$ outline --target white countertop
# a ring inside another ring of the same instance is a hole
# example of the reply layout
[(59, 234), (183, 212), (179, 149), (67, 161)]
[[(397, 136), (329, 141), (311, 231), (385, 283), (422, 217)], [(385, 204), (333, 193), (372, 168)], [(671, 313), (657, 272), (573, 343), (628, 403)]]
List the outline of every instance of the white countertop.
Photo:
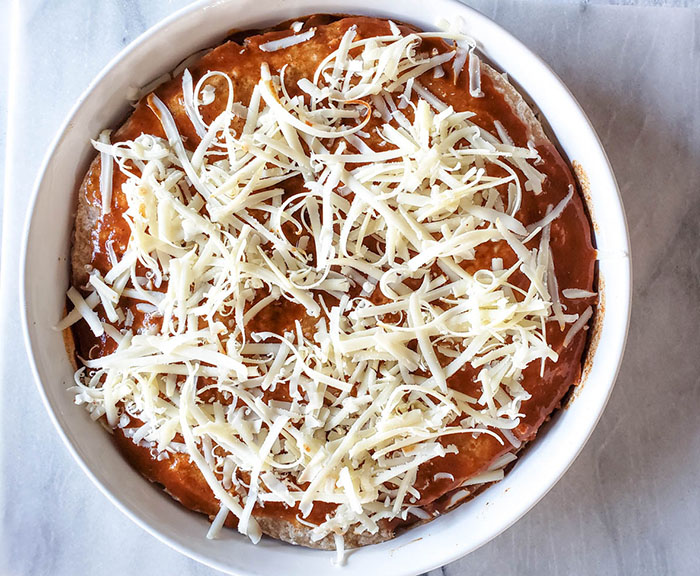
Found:
[[(484, 574), (651, 575), (700, 573), (700, 311), (697, 295), (700, 291), (700, 2), (696, 0), (621, 0), (630, 6), (608, 6), (608, 1), (543, 3), (528, 1), (473, 0), (469, 3), (492, 17), (542, 56), (567, 84), (591, 118), (610, 157), (622, 191), (631, 232), (635, 283), (632, 321), (626, 356), (613, 396), (591, 440), (568, 473), (535, 509), (508, 531), (473, 554), (442, 569), (447, 576)], [(0, 109), (0, 154), (5, 151), (0, 296), (0, 575), (210, 575), (214, 572), (174, 552), (137, 527), (110, 504), (73, 461), (52, 427), (32, 379), (22, 340), (18, 308), (18, 251), (27, 203), (42, 155), (70, 107), (96, 73), (124, 46), (144, 30), (188, 2), (184, 1), (92, 0), (13, 0), (0, 6), (1, 68)]]

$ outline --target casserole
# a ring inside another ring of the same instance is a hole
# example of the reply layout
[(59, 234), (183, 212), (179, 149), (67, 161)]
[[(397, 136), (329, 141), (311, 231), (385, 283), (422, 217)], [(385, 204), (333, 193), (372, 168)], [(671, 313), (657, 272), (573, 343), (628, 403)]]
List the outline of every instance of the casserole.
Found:
[[(91, 153), (84, 144), (104, 126), (113, 125), (123, 112), (124, 93), (131, 84), (142, 85), (196, 50), (216, 43), (228, 30), (222, 26), (217, 37), (214, 28), (201, 23), (230, 21), (241, 5), (218, 3), (192, 6), (146, 35), (103, 75), (80, 103), (69, 126), (50, 155), (37, 194), (26, 245), (25, 302), (28, 338), (48, 405), (81, 460), (86, 459), (88, 468), (97, 471), (103, 488), (168, 542), (188, 548), (187, 553), (212, 565), (239, 572), (277, 570), (288, 572), (295, 566), (309, 567), (321, 557), (265, 541), (263, 553), (226, 534), (222, 540), (200, 542), (204, 522), (174, 509), (112, 454), (108, 439), (90, 433), (92, 423), (71, 404), (72, 400), (65, 392), (71, 381), (66, 361), (59, 355), (60, 335), (50, 332), (60, 316), (63, 289), (67, 284), (66, 257), (70, 240), (71, 198), (84, 164), (78, 167), (69, 154), (80, 148), (85, 162)], [(462, 509), (387, 543), (351, 554), (348, 571), (376, 565), (371, 555), (387, 556), (386, 551), (396, 550), (389, 566), (398, 573), (426, 570), (469, 551), (511, 523), (542, 495), (574, 458), (597, 420), (611, 387), (622, 350), (628, 313), (629, 276), (626, 231), (614, 180), (595, 136), (575, 103), (560, 84), (536, 59), (491, 23), (460, 5), (440, 2), (439, 7), (448, 20), (456, 14), (464, 14), (465, 32), (475, 37), (485, 55), (517, 81), (542, 110), (565, 153), (584, 168), (589, 178), (588, 190), (600, 256), (600, 271), (606, 301), (616, 303), (613, 310), (608, 306), (599, 326), (601, 344), (593, 350), (586, 383), (579, 391), (568, 409), (559, 413), (543, 436), (502, 483), (490, 488)], [(237, 28), (255, 27), (313, 11), (339, 11), (338, 3), (324, 5), (298, 3), (292, 12), (286, 4), (269, 4), (275, 20), (261, 18), (237, 19)], [(387, 16), (431, 28), (432, 24), (415, 17), (417, 5), (406, 4), (395, 12), (383, 13), (357, 4), (355, 11)], [(170, 61), (149, 67), (151, 51), (175, 39), (183, 51)], [(466, 532), (458, 527), (477, 520), (479, 530)], [(428, 545), (431, 554), (422, 554), (419, 547)], [(421, 567), (411, 557), (415, 556), (426, 560)], [(45, 286), (56, 286), (56, 294), (46, 292)], [(559, 457), (552, 462), (549, 455), (560, 450)], [(527, 480), (528, 473), (538, 478), (533, 484)], [(541, 461), (549, 463), (538, 471)]]

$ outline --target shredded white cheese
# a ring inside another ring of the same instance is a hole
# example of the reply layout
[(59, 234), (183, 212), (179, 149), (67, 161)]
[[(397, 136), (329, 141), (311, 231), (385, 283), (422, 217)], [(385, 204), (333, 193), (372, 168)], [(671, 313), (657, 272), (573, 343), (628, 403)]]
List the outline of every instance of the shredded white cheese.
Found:
[(563, 296), (569, 299), (578, 299), (589, 298), (597, 296), (597, 293), (586, 290), (580, 289), (565, 289), (561, 291)]
[(589, 305), (580, 316), (571, 326), (568, 331), (566, 335), (563, 343), (564, 347), (568, 347), (573, 340), (573, 339), (581, 330), (585, 329), (589, 321), (593, 314), (593, 308)]
[[(100, 187), (102, 206), (102, 215), (109, 213), (111, 209), (113, 170), (113, 161), (111, 156), (107, 153), (101, 151), (100, 156)], [(99, 137), (99, 141), (104, 144), (110, 145), (110, 130), (104, 130)]]
[(259, 47), (263, 52), (273, 52), (291, 47), (292, 46), (302, 43), (312, 38), (315, 35), (316, 29), (312, 28), (307, 31), (299, 34), (295, 33), (295, 34), (261, 44)]
[(481, 65), (480, 60), (473, 48), (469, 52), (469, 60), (468, 64), (469, 76), (469, 90), (471, 97), (480, 98), (484, 95), (481, 89)]
[[(473, 41), (454, 32), (405, 35), (393, 24), (390, 35), (359, 39), (351, 26), (335, 51), (320, 63), (313, 78), (298, 81), (307, 98), (290, 97), (283, 76), (264, 66), (250, 102), (235, 102), (234, 82), (222, 72), (211, 71), (195, 84), (188, 70), (183, 73), (184, 109), (202, 142), (187, 149), (168, 106), (153, 94), (147, 102), (163, 126), (167, 139), (146, 135), (113, 145), (105, 135), (94, 145), (101, 153), (103, 206), (109, 207), (112, 163), (127, 177), (120, 191), (128, 207), (123, 216), (131, 231), (125, 252), (110, 252), (111, 269), (91, 275), (86, 299), (73, 286), (67, 293), (75, 308), (60, 325), (62, 329), (83, 318), (98, 337), (106, 332), (117, 345), (110, 355), (86, 359), (76, 376), (76, 401), (166, 457), (184, 451), (199, 468), (221, 505), (208, 536), (215, 537), (230, 512), (238, 518), (239, 530), (256, 542), (261, 532), (252, 514), (255, 504), (273, 501), (299, 507), (301, 524), (319, 501), (337, 506), (321, 525), (310, 524), (314, 540), (333, 535), (342, 564), (345, 531), (376, 533), (382, 520), (426, 515), (412, 504), (420, 495), (413, 486), (421, 464), (457, 451), (455, 446), (438, 440), (461, 434), (487, 434), (520, 446), (512, 431), (520, 421), (520, 405), (530, 397), (520, 383), (528, 365), (558, 358), (545, 339), (547, 321), (575, 321), (564, 344), (590, 319), (591, 308), (575, 320), (553, 310), (558, 298), (549, 243), (549, 225), (565, 208), (570, 195), (531, 230), (518, 220), (522, 179), (541, 185), (536, 149), (516, 147), (503, 131), (496, 137), (472, 122), (472, 113), (455, 111), (424, 87), (418, 77), (439, 78), (450, 61), (457, 76), (469, 55), (470, 92), (481, 92)], [(508, 270), (498, 258), (491, 266), (469, 274), (465, 266), (484, 245), (507, 242), (518, 259)], [(228, 83), (224, 112), (207, 126), (198, 108), (209, 103), (207, 81), (218, 74)], [(283, 329), (255, 319), (285, 300), (298, 305), (308, 317)], [(453, 390), (448, 383), (470, 364), (483, 391), (476, 399)], [(314, 37), (293, 24), (294, 35), (260, 45), (262, 51), (280, 50)], [(441, 38), (455, 43), (455, 51), (425, 53), (420, 49), (425, 38)], [(462, 485), (495, 481), (503, 475), (502, 466)], [(293, 195), (285, 194), (283, 183), (301, 177), (305, 187)], [(521, 270), (529, 284), (524, 290), (509, 282), (514, 270)], [(284, 400), (269, 400), (268, 394), (288, 390)], [(133, 418), (143, 423), (136, 433), (128, 427)], [(437, 473), (435, 479), (456, 480), (451, 473)], [(455, 501), (470, 494), (462, 489)]]

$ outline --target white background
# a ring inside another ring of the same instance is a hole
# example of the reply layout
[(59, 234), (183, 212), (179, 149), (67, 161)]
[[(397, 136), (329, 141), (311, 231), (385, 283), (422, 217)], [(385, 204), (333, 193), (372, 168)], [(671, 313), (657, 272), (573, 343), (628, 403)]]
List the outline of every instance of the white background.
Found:
[[(635, 284), (631, 330), (622, 370), (610, 403), (590, 442), (569, 472), (532, 512), (501, 536), (469, 556), (442, 569), (446, 575), (628, 575), (700, 574), (700, 301), (700, 0), (596, 2), (537, 2), (525, 0), (469, 0), (470, 4), (497, 21), (544, 58), (564, 80), (591, 118), (610, 157), (622, 191), (631, 233)], [(1, 0), (0, 11), (0, 159), (0, 175), (3, 179), (0, 313), (0, 575), (208, 575), (214, 573), (164, 546), (120, 514), (77, 467), (52, 429), (33, 382), (22, 340), (18, 309), (18, 253), (27, 203), (43, 154), (70, 107), (89, 82), (120, 49), (154, 23), (187, 3), (183, 0), (61, 0)]]

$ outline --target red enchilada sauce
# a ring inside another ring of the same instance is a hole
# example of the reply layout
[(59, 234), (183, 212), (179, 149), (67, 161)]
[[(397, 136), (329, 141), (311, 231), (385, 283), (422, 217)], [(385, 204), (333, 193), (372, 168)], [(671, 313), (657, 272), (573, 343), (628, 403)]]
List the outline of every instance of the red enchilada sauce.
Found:
[[(209, 70), (226, 72), (233, 80), (236, 101), (247, 102), (260, 77), (260, 65), (266, 61), (274, 74), (287, 64), (286, 83), (293, 96), (298, 78), (311, 77), (324, 56), (335, 50), (348, 26), (357, 25), (358, 38), (390, 34), (388, 22), (364, 17), (336, 18), (318, 15), (305, 20), (304, 27), (317, 26), (313, 40), (274, 52), (262, 52), (259, 45), (290, 34), (288, 27), (256, 36), (249, 36), (240, 44), (230, 41), (214, 49), (189, 69), (195, 82)], [(522, 442), (530, 441), (570, 388), (579, 381), (587, 335), (579, 331), (567, 348), (562, 345), (567, 331), (551, 320), (546, 326), (547, 341), (560, 357), (556, 363), (547, 360), (543, 378), (540, 374), (540, 363), (533, 363), (525, 370), (522, 385), (532, 396), (521, 404), (522, 420), (513, 433)], [(458, 453), (432, 459), (420, 467), (415, 487), (422, 497), (415, 503), (436, 514), (448, 505), (450, 495), (467, 479), (486, 470), (497, 458), (514, 449), (507, 440), (502, 444), (490, 435), (459, 434), (444, 442), (458, 446)], [(187, 508), (213, 515), (219, 511), (219, 504), (194, 463), (184, 454), (171, 454), (168, 459), (157, 460), (148, 448), (135, 444), (118, 427), (114, 432), (115, 443), (133, 466), (147, 478), (160, 484)], [(591, 241), (591, 226), (580, 193), (575, 194), (561, 215), (551, 225), (551, 248), (560, 291), (569, 288), (593, 290), (595, 253)], [(482, 74), (483, 98), (470, 97), (466, 69), (455, 84), (450, 74), (438, 79), (429, 72), (419, 79), (426, 88), (457, 111), (475, 112), (474, 122), (495, 134), (494, 121), (499, 120), (517, 146), (528, 147), (529, 131), (488, 75)], [(525, 192), (517, 217), (525, 226), (542, 218), (549, 207), (557, 205), (576, 184), (571, 169), (551, 143), (536, 142), (541, 159), (536, 168), (546, 176), (540, 196)], [(91, 233), (91, 265), (104, 275), (110, 268), (107, 247), (111, 245), (118, 257), (124, 252), (131, 230), (122, 216), (128, 205), (120, 187), (127, 178), (115, 169), (111, 212), (98, 219)], [(183, 108), (180, 76), (155, 91), (171, 111), (186, 147), (193, 150), (200, 141)], [(160, 122), (144, 100), (112, 138), (112, 142), (131, 140), (144, 133), (165, 137)], [(281, 299), (252, 321), (280, 335), (297, 320), (308, 320), (303, 307)], [(96, 358), (111, 353), (116, 345), (107, 335), (96, 338), (82, 322), (74, 328), (79, 355)], [(506, 269), (517, 260), (510, 247), (502, 243), (481, 245), (474, 260), (463, 263), (469, 270), (490, 269), (492, 257), (502, 257)], [(80, 191), (97, 210), (101, 206), (99, 159), (93, 162)], [(469, 365), (447, 380), (450, 387), (472, 395), (481, 385), (474, 382), (475, 371)], [(294, 520), (298, 510), (276, 502), (256, 506), (254, 516)], [(159, 319), (136, 310), (134, 301), (120, 304), (134, 313), (134, 330), (159, 325)], [(594, 301), (590, 299), (562, 299), (568, 314), (580, 314)], [(220, 97), (201, 109), (205, 123), (211, 122), (224, 108)], [(307, 522), (321, 523), (334, 506), (317, 502)], [(299, 178), (281, 183), (288, 195), (301, 189)], [(443, 51), (447, 49), (442, 41), (424, 41)], [(287, 393), (282, 386), (273, 394), (283, 400)], [(443, 473), (437, 481), (434, 476), (442, 471), (453, 475), (452, 481)], [(513, 283), (526, 281), (517, 272)], [(216, 94), (226, 94), (227, 88), (222, 84)], [(374, 134), (372, 122), (365, 131)]]

